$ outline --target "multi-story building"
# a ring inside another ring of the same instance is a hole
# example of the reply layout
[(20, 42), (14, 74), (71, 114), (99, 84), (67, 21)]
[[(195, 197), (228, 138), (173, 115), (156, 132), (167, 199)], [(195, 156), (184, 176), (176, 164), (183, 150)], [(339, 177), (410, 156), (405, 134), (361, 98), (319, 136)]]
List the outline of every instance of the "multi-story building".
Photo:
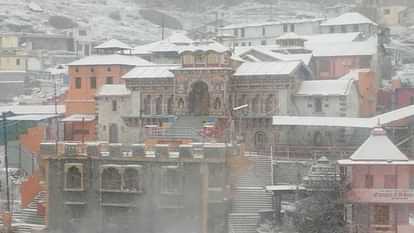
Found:
[(172, 148), (167, 145), (158, 144), (151, 149), (142, 144), (129, 145), (97, 143), (80, 144), (68, 143), (60, 145), (56, 156), (56, 143), (44, 143), (42, 147), (41, 156), (48, 160), (48, 207), (48, 227), (49, 231), (70, 232), (80, 232), (86, 229), (90, 232), (184, 232), (227, 233), (227, 215), (229, 211), (229, 183), (227, 166), (226, 162), (228, 158), (235, 158), (237, 150), (233, 147), (228, 147), (223, 144), (193, 144), (181, 145), (176, 148)]
[(271, 45), (276, 44), (276, 39), (282, 35), (291, 32), (301, 35), (320, 34), (320, 23), (325, 20), (322, 18), (317, 18), (315, 19), (301, 19), (282, 21), (268, 22), (256, 23), (240, 24), (230, 25), (220, 28), (218, 36), (220, 42), (229, 47), (246, 46)]
[(151, 65), (152, 63), (137, 57), (123, 55), (114, 54), (110, 55), (102, 55), (85, 57), (69, 64), (69, 87), (65, 101), (67, 118), (64, 119), (65, 125), (65, 140), (91, 140), (96, 138), (96, 104), (95, 97), (97, 89), (106, 84), (118, 84), (123, 83), (121, 77), (133, 68), (142, 65)]
[(413, 161), (400, 151), (387, 136), (385, 130), (381, 128), (375, 128), (372, 132), (370, 137), (356, 150), (349, 159), (338, 161), (343, 181), (344, 191), (344, 197), (346, 205), (346, 218), (347, 224), (351, 233), (370, 232), (409, 233), (414, 231), (414, 221), (413, 217), (414, 207), (413, 189), (414, 179), (414, 165)]
[(329, 19), (321, 23), (320, 26), (321, 33), (341, 33), (358, 32), (362, 32), (368, 35), (372, 35), (376, 34), (378, 25), (375, 22), (361, 14), (356, 12), (348, 12), (337, 17)]

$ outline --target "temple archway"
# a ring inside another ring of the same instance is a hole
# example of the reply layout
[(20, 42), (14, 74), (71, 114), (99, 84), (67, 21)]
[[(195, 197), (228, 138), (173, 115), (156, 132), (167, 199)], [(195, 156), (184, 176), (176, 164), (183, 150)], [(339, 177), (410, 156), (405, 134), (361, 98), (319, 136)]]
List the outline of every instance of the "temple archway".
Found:
[(191, 86), (191, 91), (189, 97), (189, 109), (191, 114), (196, 115), (208, 115), (209, 113), (209, 97), (208, 86), (205, 82), (199, 81), (198, 81)]

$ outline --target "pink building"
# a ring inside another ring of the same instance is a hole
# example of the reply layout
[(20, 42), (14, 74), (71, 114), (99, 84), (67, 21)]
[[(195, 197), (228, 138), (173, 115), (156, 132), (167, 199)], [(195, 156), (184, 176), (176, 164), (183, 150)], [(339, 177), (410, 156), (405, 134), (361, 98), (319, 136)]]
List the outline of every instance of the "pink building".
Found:
[(346, 218), (350, 233), (414, 233), (414, 161), (407, 158), (391, 141), (386, 135), (386, 132), (381, 128), (377, 128), (372, 131), (370, 136), (354, 153), (349, 159), (338, 161), (341, 170), (341, 174), (344, 179), (346, 189), (344, 195), (346, 203)]

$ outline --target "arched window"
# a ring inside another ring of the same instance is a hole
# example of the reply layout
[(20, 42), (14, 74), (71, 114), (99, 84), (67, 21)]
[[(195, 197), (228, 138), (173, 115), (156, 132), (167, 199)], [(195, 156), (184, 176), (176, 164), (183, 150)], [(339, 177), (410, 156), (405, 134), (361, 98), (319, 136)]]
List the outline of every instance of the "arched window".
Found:
[(162, 113), (162, 96), (159, 96), (157, 99), (156, 97), (155, 104), (156, 115), (161, 115)]
[(174, 105), (173, 98), (172, 96), (168, 99), (167, 108), (167, 113), (170, 115), (172, 115), (174, 111), (173, 109)]
[(141, 189), (139, 170), (135, 168), (126, 168), (123, 175), (124, 177), (124, 190), (129, 191), (140, 191)]
[(150, 115), (151, 113), (151, 95), (147, 95), (144, 99), (144, 114)]
[(101, 180), (101, 185), (102, 190), (121, 190), (121, 186), (122, 182), (121, 175), (118, 169), (113, 167), (107, 167), (102, 171)]
[(216, 110), (220, 110), (221, 108), (221, 101), (219, 97), (216, 97), (214, 103), (214, 109)]
[(181, 111), (184, 107), (184, 102), (183, 98), (180, 97), (178, 100), (178, 107)]
[(255, 147), (258, 148), (264, 148), (267, 142), (267, 138), (265, 133), (263, 132), (257, 132), (255, 135), (255, 141), (254, 139), (255, 145)]
[(65, 188), (71, 190), (79, 190), (83, 189), (82, 179), (82, 175), (81, 168), (80, 166), (73, 165), (66, 168), (66, 183)]
[(266, 113), (270, 113), (274, 111), (273, 104), (273, 100), (274, 96), (273, 95), (269, 95), (266, 99), (265, 106), (265, 111)]
[(257, 95), (253, 98), (252, 103), (252, 112), (255, 113), (259, 113), (260, 111), (260, 97), (261, 96)]

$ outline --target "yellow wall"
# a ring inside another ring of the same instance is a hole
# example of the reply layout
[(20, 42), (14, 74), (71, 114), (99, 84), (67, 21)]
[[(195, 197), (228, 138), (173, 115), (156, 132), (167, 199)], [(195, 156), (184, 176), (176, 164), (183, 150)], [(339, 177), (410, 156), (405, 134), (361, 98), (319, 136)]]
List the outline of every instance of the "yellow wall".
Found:
[(402, 6), (386, 6), (388, 7), (383, 7), (381, 8), (382, 22), (383, 23), (388, 26), (397, 25), (399, 24), (400, 16), (401, 11), (405, 10), (408, 7)]
[(26, 69), (26, 58), (22, 56), (6, 55), (4, 55), (0, 54), (0, 70), (3, 71), (25, 71)]
[(18, 37), (14, 36), (5, 35), (0, 37), (0, 48), (17, 48), (18, 46)]

